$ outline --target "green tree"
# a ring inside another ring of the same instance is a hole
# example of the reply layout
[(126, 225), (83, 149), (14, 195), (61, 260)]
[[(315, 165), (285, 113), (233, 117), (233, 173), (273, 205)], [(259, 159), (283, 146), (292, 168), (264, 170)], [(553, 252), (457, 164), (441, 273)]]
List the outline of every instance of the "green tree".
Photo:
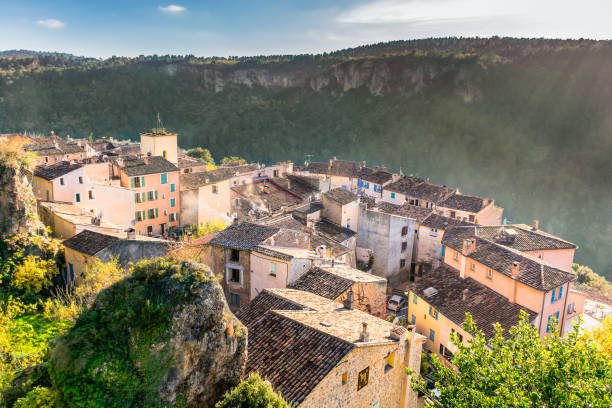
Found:
[(610, 407), (612, 403), (612, 363), (608, 356), (599, 351), (594, 343), (580, 334), (578, 325), (564, 337), (557, 335), (555, 330), (550, 330), (553, 334), (544, 340), (540, 339), (536, 329), (528, 321), (527, 314), (522, 313), (520, 322), (509, 330), (507, 337), (498, 323), (495, 327), (495, 335), (487, 344), (483, 332), (477, 329), (470, 315), (466, 313), (465, 329), (475, 337), (465, 345), (459, 342), (455, 333), (451, 334), (452, 342), (459, 348), (452, 358), (453, 368), (443, 364), (435, 354), (432, 358), (433, 369), (430, 376), (434, 381), (439, 394), (435, 397), (428, 392), (422, 379), (413, 378), (413, 387), (428, 394), (433, 406), (465, 408), (478, 407), (509, 407)]
[(221, 161), (221, 165), (230, 165), (245, 164), (247, 163), (246, 159), (236, 156), (230, 156), (228, 157), (224, 157)]
[(599, 293), (603, 296), (612, 298), (612, 284), (604, 277), (598, 274), (588, 267), (574, 263), (572, 266), (572, 270), (577, 276), (577, 281), (581, 288)]
[(247, 380), (243, 381), (231, 390), (227, 392), (222, 400), (216, 404), (215, 408), (289, 408), (290, 406), (282, 397), (282, 396), (274, 391), (269, 381), (263, 379), (256, 373), (251, 373)]
[(208, 165), (213, 165), (215, 164), (214, 159), (213, 157), (208, 149), (204, 149), (201, 147), (196, 147), (186, 151), (186, 154), (191, 157), (195, 158), (202, 162), (207, 164)]

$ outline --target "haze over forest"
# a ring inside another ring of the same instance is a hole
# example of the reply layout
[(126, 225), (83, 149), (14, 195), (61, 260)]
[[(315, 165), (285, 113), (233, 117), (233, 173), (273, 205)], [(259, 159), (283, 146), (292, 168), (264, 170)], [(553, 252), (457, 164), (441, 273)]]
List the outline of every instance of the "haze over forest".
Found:
[(25, 131), (43, 133), (54, 130), (59, 136), (137, 138), (138, 132), (155, 124), (155, 114), (159, 112), (166, 127), (179, 133), (179, 144), (186, 148), (201, 146), (210, 149), (216, 160), (231, 154), (266, 163), (289, 159), (301, 164), (309, 154), (313, 160), (326, 160), (332, 157), (367, 161), (369, 166), (384, 165), (393, 170), (430, 178), (431, 182), (459, 187), (461, 191), (495, 198), (510, 222), (530, 223), (536, 217), (542, 228), (579, 245), (575, 260), (612, 279), (612, 261), (609, 256), (612, 239), (612, 81), (612, 41), (517, 39), (495, 37), (490, 39), (445, 38), (384, 43), (318, 55), (212, 58), (188, 56), (156, 56), (99, 60), (67, 55), (13, 51), (0, 56), (0, 133)]

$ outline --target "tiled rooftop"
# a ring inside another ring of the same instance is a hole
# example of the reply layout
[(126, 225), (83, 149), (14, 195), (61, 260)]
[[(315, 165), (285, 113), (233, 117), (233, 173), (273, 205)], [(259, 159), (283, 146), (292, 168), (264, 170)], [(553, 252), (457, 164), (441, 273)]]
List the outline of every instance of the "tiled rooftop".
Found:
[[(465, 313), (469, 311), (478, 328), (483, 331), (487, 339), (491, 339), (494, 334), (494, 324), (498, 322), (505, 331), (505, 335), (509, 335), (507, 330), (519, 322), (519, 315), (521, 310), (528, 313), (531, 321), (536, 317), (536, 313), (515, 303), (511, 303), (508, 299), (471, 278), (461, 279), (458, 273), (446, 267), (440, 267), (422, 276), (420, 280), (411, 285), (411, 289), (420, 297), (435, 308), (444, 316), (461, 327), (465, 320)], [(438, 292), (431, 296), (426, 296), (424, 292), (429, 287), (435, 288)], [(463, 290), (467, 290), (467, 299), (463, 300)]]
[(455, 227), (447, 229), (442, 240), (442, 244), (458, 251), (462, 251), (464, 239), (476, 238), (476, 247), (468, 256), (472, 259), (494, 270), (512, 278), (512, 266), (514, 262), (519, 262), (519, 274), (515, 279), (524, 284), (539, 290), (547, 291), (567, 282), (575, 280), (575, 274), (563, 271), (548, 264), (539, 259), (508, 246), (491, 241), (474, 234), (474, 228), (482, 227)]
[(118, 242), (119, 238), (114, 236), (103, 234), (88, 230), (83, 230), (78, 234), (66, 240), (61, 243), (66, 247), (81, 253), (92, 256)]
[(351, 190), (340, 188), (336, 188), (323, 193), (323, 197), (334, 201), (342, 205), (344, 205), (356, 201), (360, 198), (355, 194), (350, 191)]
[(448, 187), (432, 184), (421, 179), (409, 176), (405, 176), (389, 184), (385, 188), (386, 190), (403, 194), (408, 196), (426, 200), (434, 203), (438, 203), (444, 200), (454, 193), (454, 191)]
[(466, 221), (456, 218), (452, 218), (443, 216), (435, 213), (432, 213), (424, 219), (421, 223), (422, 225), (430, 228), (434, 228), (440, 230), (445, 230), (450, 227), (455, 226), (469, 226), (474, 225)]
[(362, 175), (361, 178), (366, 181), (382, 185), (383, 184), (393, 179), (393, 175), (389, 172), (381, 169), (382, 170), (375, 170), (371, 173)]
[(374, 208), (380, 212), (414, 219), (418, 222), (422, 222), (434, 211), (430, 209), (412, 205), (405, 203), (401, 205), (398, 205), (386, 202), (381, 202)]
[(247, 164), (228, 167), (221, 167), (217, 169), (194, 173), (182, 174), (180, 178), (180, 191), (194, 189), (199, 187), (217, 183), (224, 180), (228, 180), (240, 174), (246, 173), (257, 170), (260, 167), (256, 164)]
[(67, 161), (63, 161), (47, 166), (37, 166), (34, 171), (34, 175), (50, 181), (59, 177), (61, 177), (73, 171), (83, 167), (83, 164), (76, 163), (72, 163)]
[(324, 267), (314, 266), (295, 281), (289, 284), (288, 288), (307, 291), (332, 300), (337, 298), (353, 286), (357, 282), (387, 282), (384, 278), (369, 274), (346, 266)]
[(441, 207), (475, 213), (477, 213), (489, 204), (489, 200), (480, 197), (455, 193), (449, 197), (445, 200), (438, 204)]
[(113, 159), (124, 172), (130, 177), (178, 171), (178, 168), (172, 163), (160, 156), (149, 156), (145, 157), (127, 156), (121, 156), (121, 157)]
[(233, 224), (218, 233), (216, 237), (210, 241), (210, 244), (231, 248), (246, 250), (250, 250), (253, 247), (260, 244), (278, 232), (281, 229), (245, 222)]

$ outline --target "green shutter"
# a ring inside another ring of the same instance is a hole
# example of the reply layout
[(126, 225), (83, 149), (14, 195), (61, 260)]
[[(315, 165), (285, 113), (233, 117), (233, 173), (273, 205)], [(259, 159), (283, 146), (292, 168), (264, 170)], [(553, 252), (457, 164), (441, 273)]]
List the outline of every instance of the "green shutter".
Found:
[(173, 182), (170, 186), (170, 190), (171, 192), (175, 192), (175, 185)]
[(136, 182), (135, 184), (136, 179), (137, 178), (133, 177), (129, 180), (131, 180), (131, 187), (134, 188), (135, 188), (136, 184)]
[(143, 202), (143, 204), (146, 200), (146, 194), (147, 193), (143, 192), (139, 194), (141, 194), (141, 202)]
[(159, 209), (155, 208), (155, 218), (158, 218), (158, 210)]
[(170, 203), (171, 207), (175, 207), (176, 206), (176, 202), (175, 198), (171, 198), (170, 201)]
[(145, 185), (145, 177), (143, 176), (141, 176), (141, 187), (144, 187)]
[(161, 176), (161, 184), (167, 184), (168, 179), (167, 175), (168, 177), (167, 173), (162, 173)]
[(156, 189), (154, 195), (155, 193), (155, 200), (159, 199), (158, 198), (158, 192)]
[(139, 194), (137, 193), (135, 193), (134, 196), (135, 202), (138, 203)]

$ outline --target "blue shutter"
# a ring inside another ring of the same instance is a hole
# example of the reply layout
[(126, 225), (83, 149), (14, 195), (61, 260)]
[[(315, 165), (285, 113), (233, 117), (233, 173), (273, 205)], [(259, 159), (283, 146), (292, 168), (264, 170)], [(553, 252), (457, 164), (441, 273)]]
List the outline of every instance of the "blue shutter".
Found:
[(378, 191), (377, 190), (377, 185), (375, 184), (374, 183), (373, 188), (374, 192)]
[(445, 252), (445, 246), (442, 246), (441, 249), (441, 256), (443, 259)]
[(171, 192), (175, 192), (175, 185), (173, 182), (170, 186), (170, 190)]
[(70, 283), (74, 283), (74, 273), (73, 264), (69, 263), (70, 279)]
[(434, 341), (435, 337), (435, 333), (433, 329), (430, 329), (430, 333), (429, 338), (431, 341)]
[(417, 304), (417, 295), (415, 294), (413, 294), (413, 303), (416, 304)]
[(416, 323), (416, 316), (414, 315), (412, 315), (411, 322), (412, 325), (415, 325)]
[(161, 184), (167, 184), (168, 178), (168, 177), (167, 173), (162, 173), (161, 176)]
[(555, 296), (556, 290), (555, 288), (552, 292), (551, 299), (551, 303), (554, 303), (555, 301)]
[(395, 194), (393, 191), (391, 194), (391, 198), (395, 199), (393, 198), (395, 198)]
[(557, 299), (561, 299), (563, 295), (563, 287), (562, 285), (559, 289), (559, 293)]

